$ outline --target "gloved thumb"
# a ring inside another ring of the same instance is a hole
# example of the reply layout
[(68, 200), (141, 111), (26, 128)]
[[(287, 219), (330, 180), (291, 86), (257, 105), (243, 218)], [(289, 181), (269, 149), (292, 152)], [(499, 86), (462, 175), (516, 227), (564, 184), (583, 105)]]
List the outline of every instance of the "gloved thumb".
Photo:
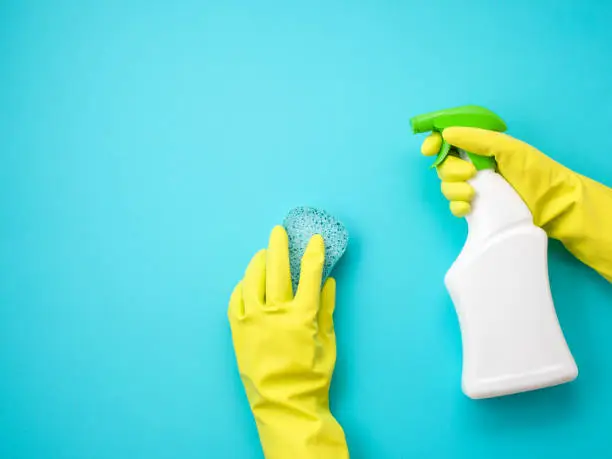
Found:
[(446, 141), (457, 148), (480, 155), (487, 156), (493, 156), (499, 161), (503, 161), (505, 157), (517, 152), (521, 152), (530, 149), (537, 153), (537, 150), (529, 145), (523, 142), (503, 133), (478, 128), (466, 127), (449, 127), (443, 131), (443, 136)]
[[(560, 181), (566, 180), (571, 171), (550, 158), (531, 145), (503, 133), (476, 128), (464, 127), (451, 127), (444, 130), (443, 135), (446, 141), (458, 148), (476, 154), (495, 157), (499, 171), (521, 195), (526, 194), (539, 197), (553, 185)], [(533, 203), (527, 202), (530, 207)]]

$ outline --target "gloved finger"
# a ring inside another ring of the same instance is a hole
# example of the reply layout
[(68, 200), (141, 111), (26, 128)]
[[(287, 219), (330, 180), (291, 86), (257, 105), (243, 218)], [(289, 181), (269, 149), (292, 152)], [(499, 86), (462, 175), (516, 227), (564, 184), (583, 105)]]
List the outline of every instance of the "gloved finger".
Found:
[(458, 157), (449, 155), (437, 168), (437, 172), (440, 179), (444, 182), (465, 182), (474, 177), (477, 172), (473, 164)]
[(336, 340), (334, 328), (333, 314), (335, 309), (336, 283), (333, 278), (328, 278), (325, 282), (321, 294), (321, 304), (319, 309), (318, 318), (317, 337), (319, 342), (321, 343), (322, 351), (317, 363), (323, 371), (330, 372), (330, 378), (334, 368), (336, 357)]
[(469, 214), (471, 210), (471, 205), (469, 202), (461, 201), (450, 201), (450, 207), (451, 213), (455, 216), (460, 218), (465, 216)]
[(475, 194), (475, 190), (469, 183), (465, 182), (441, 182), (441, 190), (444, 196), (450, 201), (461, 201), (470, 202), (473, 198)]
[(432, 132), (423, 142), (421, 148), (421, 153), (426, 156), (432, 156), (438, 154), (441, 148), (442, 142), (442, 138), (441, 134), (437, 132)]
[(244, 318), (246, 314), (243, 297), (243, 284), (241, 280), (235, 287), (232, 292), (229, 303), (228, 311), (228, 315), (230, 322), (236, 319), (240, 320), (240, 319)]
[(478, 128), (466, 127), (451, 127), (444, 130), (443, 135), (446, 141), (455, 146), (466, 151), (486, 156), (506, 156), (520, 149), (533, 148), (527, 144), (503, 133)]
[(266, 268), (266, 301), (268, 305), (275, 305), (292, 300), (292, 289), (289, 259), (288, 237), (285, 229), (281, 226), (276, 226), (272, 231), (270, 236), (267, 253)]
[(246, 270), (243, 282), (243, 289), (244, 301), (248, 304), (253, 303), (261, 305), (265, 304), (266, 272), (266, 250), (262, 249), (253, 257)]
[(296, 295), (296, 300), (318, 309), (319, 305), (323, 269), (325, 257), (325, 252), (324, 241), (321, 235), (316, 234), (312, 236), (309, 242), (301, 261), (300, 277)]
[(321, 305), (318, 316), (319, 332), (322, 338), (334, 333), (333, 315), (335, 307), (336, 289), (336, 283), (334, 278), (329, 277), (324, 284), (321, 295)]

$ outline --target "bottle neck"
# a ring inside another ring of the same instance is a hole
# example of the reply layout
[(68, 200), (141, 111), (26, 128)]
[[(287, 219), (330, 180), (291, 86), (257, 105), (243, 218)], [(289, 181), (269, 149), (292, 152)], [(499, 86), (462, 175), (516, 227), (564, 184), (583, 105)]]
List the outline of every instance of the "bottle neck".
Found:
[(533, 223), (533, 217), (528, 208), (518, 194), (504, 178), (492, 170), (482, 170), (469, 182), (475, 189), (476, 195), (472, 203), (472, 211), (466, 218), (469, 229), (469, 239), (474, 240), (485, 240), (499, 233), (512, 226), (522, 223)]

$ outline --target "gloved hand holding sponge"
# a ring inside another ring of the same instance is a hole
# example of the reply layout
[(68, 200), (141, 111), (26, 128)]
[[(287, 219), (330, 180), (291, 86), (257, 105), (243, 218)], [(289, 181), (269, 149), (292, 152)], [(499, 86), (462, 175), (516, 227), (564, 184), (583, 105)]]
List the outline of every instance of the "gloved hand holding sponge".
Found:
[(228, 313), (239, 370), (256, 423), (265, 457), (269, 459), (346, 459), (349, 455), (343, 430), (330, 411), (329, 402), (329, 391), (336, 360), (336, 346), (333, 319), (335, 304), (335, 280), (327, 276), (346, 249), (348, 235), (343, 225), (328, 214), (313, 208), (296, 208), (285, 218), (284, 226), (276, 226), (271, 233), (267, 250), (261, 250), (252, 259), (243, 278), (232, 292)]

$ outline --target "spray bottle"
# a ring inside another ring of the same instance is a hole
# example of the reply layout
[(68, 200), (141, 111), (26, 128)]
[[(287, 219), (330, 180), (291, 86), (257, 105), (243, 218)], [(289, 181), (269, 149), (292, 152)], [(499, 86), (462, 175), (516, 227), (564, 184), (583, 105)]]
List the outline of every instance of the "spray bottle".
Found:
[[(495, 159), (456, 149), (443, 140), (441, 149), (432, 167), (440, 165), (450, 153), (472, 162), (478, 172), (470, 182), (476, 192), (471, 212), (466, 218), (468, 226), (468, 237), (459, 255), (446, 274), (445, 283), (455, 307), (461, 330), (463, 353), (462, 390), (470, 399), (486, 398), (512, 394), (557, 385), (574, 380), (579, 372), (566, 342), (557, 317), (549, 285), (547, 255), (547, 236), (542, 229), (534, 225), (531, 212), (514, 189), (496, 171)], [(502, 132), (506, 130), (505, 122), (493, 112), (478, 106), (464, 106), (415, 116), (410, 121), (414, 133), (441, 132), (451, 126), (475, 127)]]

